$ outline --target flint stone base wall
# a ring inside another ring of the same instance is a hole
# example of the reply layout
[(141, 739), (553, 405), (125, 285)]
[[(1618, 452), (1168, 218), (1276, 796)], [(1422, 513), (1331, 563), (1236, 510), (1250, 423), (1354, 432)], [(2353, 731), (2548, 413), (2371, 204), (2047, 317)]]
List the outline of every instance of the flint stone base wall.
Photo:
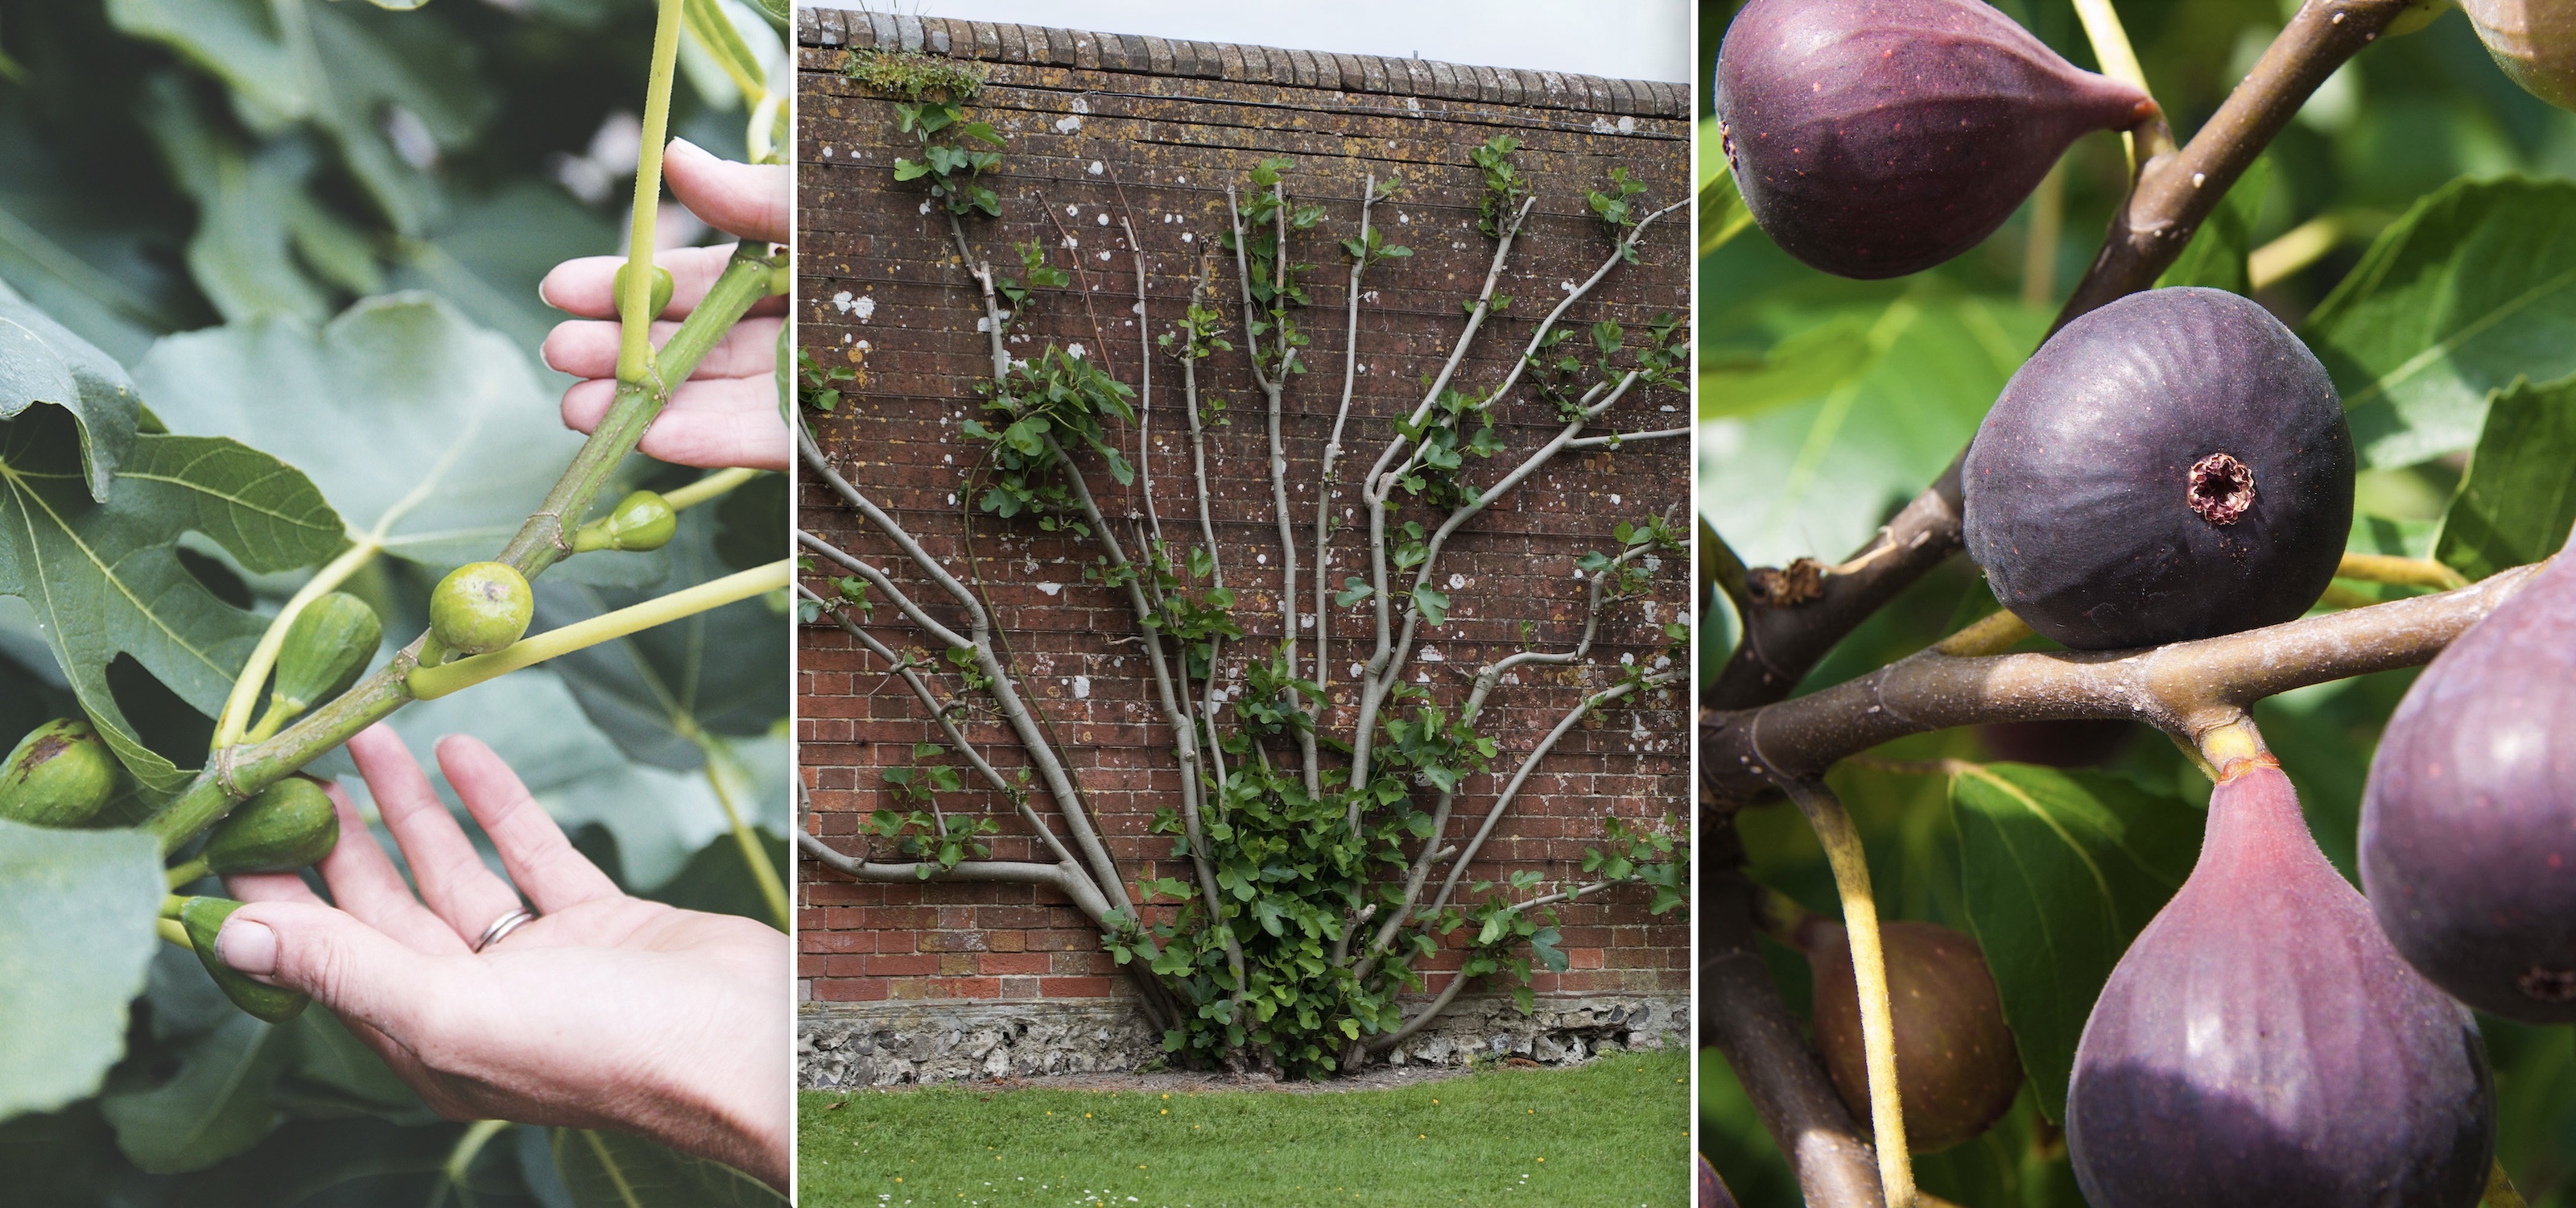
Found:
[[(1165, 1059), (1158, 1034), (1124, 1000), (1046, 1001), (939, 1000), (934, 1002), (809, 1003), (800, 1012), (798, 1046), (800, 1088), (828, 1090), (1070, 1074), (1132, 1072)], [(1549, 1065), (1573, 1065), (1601, 1054), (1678, 1044), (1689, 1029), (1687, 1000), (1643, 995), (1541, 998), (1527, 1014), (1506, 997), (1464, 998), (1385, 1058), (1390, 1065), (1454, 1065), (1519, 1057)]]

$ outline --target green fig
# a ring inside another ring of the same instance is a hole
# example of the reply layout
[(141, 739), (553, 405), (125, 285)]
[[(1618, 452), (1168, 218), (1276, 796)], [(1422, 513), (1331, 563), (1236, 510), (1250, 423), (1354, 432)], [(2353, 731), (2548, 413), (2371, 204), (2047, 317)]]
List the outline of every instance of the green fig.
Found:
[[(667, 268), (655, 265), (649, 291), (648, 318), (658, 318), (669, 303), (674, 293), (674, 278)], [(612, 294), (622, 314), (628, 279), (628, 265), (621, 264), (615, 272), (612, 283)]]
[(2460, 0), (2460, 5), (2489, 54), (2508, 77), (2535, 96), (2562, 109), (2576, 109), (2576, 5), (2561, 0)]
[(81, 826), (93, 820), (114, 799), (124, 783), (124, 772), (117, 758), (87, 721), (75, 717), (50, 721), (27, 734), (0, 766), (0, 818), (41, 826), (64, 828)]
[(524, 634), (533, 616), (533, 596), (528, 584), (518, 571), (501, 562), (484, 562), (465, 565), (447, 575), (433, 591), (430, 606), (431, 634), (450, 651), (464, 656), (485, 653), (509, 647)]
[(576, 553), (600, 550), (647, 551), (659, 548), (670, 540), (676, 530), (676, 514), (662, 494), (638, 489), (621, 500), (608, 516), (584, 525), (576, 534), (574, 549)]
[(318, 783), (298, 777), (290, 777), (275, 784), (244, 803), (215, 828), (198, 858), (215, 875), (286, 871), (309, 866), (328, 854), (338, 842), (340, 827), (335, 807)]
[[(1898, 1083), (1908, 1144), (1918, 1154), (1939, 1151), (1977, 1137), (2009, 1110), (2025, 1079), (2013, 1039), (2005, 1023), (1998, 989), (1975, 941), (1952, 929), (1924, 921), (1887, 921), (1880, 928), (1894, 1028)], [(1869, 1119), (1868, 1085), (1857, 988), (1847, 933), (1840, 924), (1811, 915), (1798, 930), (1812, 968), (1815, 1040), (1845, 1105), (1861, 1120)]]
[(258, 982), (225, 964), (217, 954), (217, 937), (224, 923), (243, 903), (226, 899), (207, 897), (187, 897), (179, 911), (179, 920), (199, 960), (222, 991), (240, 1009), (268, 1023), (284, 1023), (302, 1012), (310, 1000), (302, 992)]
[(358, 680), (378, 651), (382, 635), (381, 623), (372, 608), (356, 596), (335, 591), (312, 601), (299, 613), (289, 629), (279, 656), (271, 707), (292, 717), (340, 695)]

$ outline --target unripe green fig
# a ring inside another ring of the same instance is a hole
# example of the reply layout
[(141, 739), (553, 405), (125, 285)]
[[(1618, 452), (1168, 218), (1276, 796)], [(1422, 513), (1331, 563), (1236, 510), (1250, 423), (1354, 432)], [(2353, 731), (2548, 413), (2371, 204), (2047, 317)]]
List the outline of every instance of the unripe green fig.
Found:
[[(655, 264), (649, 292), (647, 319), (658, 318), (669, 303), (674, 293), (674, 280), (672, 274), (665, 268)], [(612, 282), (612, 297), (617, 303), (622, 314), (626, 294), (628, 265), (622, 263), (615, 272)]]
[(0, 767), (0, 817), (34, 825), (62, 828), (82, 826), (92, 820), (112, 801), (124, 783), (124, 770), (112, 751), (86, 720), (66, 717), (41, 725), (24, 737)]
[(2576, 1023), (2576, 556), (2563, 553), (2449, 645), (2413, 683), (2389, 719), (2370, 766), (2359, 823), (2359, 871), (2381, 930), (2416, 970), (2470, 1007), (2531, 1024)]
[(310, 1001), (307, 995), (294, 990), (258, 982), (225, 964), (217, 954), (217, 938), (225, 920), (243, 904), (237, 901), (208, 897), (186, 898), (178, 917), (200, 962), (224, 994), (240, 1009), (268, 1023), (284, 1023), (302, 1012)]
[(382, 638), (381, 622), (371, 607), (354, 595), (334, 591), (308, 603), (288, 629), (277, 663), (273, 705), (293, 715), (339, 696), (357, 681), (376, 654)]
[[(2024, 1081), (2023, 1070), (2003, 1015), (1999, 992), (1974, 940), (1952, 929), (1923, 921), (1890, 921), (1880, 927), (1894, 1030), (1898, 1084), (1908, 1145), (1916, 1153), (1936, 1152), (1977, 1137), (2009, 1110)], [(1816, 1042), (1839, 1093), (1857, 1119), (1869, 1119), (1870, 1103), (1859, 999), (1847, 932), (1840, 924), (1810, 915), (1798, 928), (1812, 971)]]
[(2329, 864), (2307, 830), (2292, 784), (2277, 766), (2249, 759), (2233, 765), (2212, 792), (2201, 853), (2185, 884), (2130, 944), (2096, 1000), (2082, 1033), (2066, 1097), (2065, 1132), (2074, 1173), (2091, 1208), (2471, 1208), (2487, 1185), (2496, 1134), (2495, 1088), (2471, 1013), (2411, 969), (2374, 923), (2371, 906)]
[(2480, 40), (2505, 74), (2535, 96), (2562, 109), (2576, 109), (2576, 4), (2563, 0), (2458, 0)]
[(517, 570), (497, 561), (464, 565), (446, 576), (434, 589), (430, 604), (432, 635), (451, 652), (467, 655), (486, 653), (508, 647), (524, 634), (533, 616), (533, 597), (529, 585)]
[(2420, 31), (2453, 6), (2453, 0), (2410, 0), (2403, 10), (2393, 19), (2385, 31), (2389, 36), (2399, 36)]
[(2135, 86), (2078, 69), (1983, 0), (1753, 0), (1739, 11), (1724, 34), (1713, 83), (1715, 111), (1735, 180), (1754, 220), (1777, 245), (1815, 268), (1841, 276), (1874, 280), (1922, 271), (1965, 252), (1998, 229), (2072, 143), (2092, 131), (2132, 128), (2156, 113), (2152, 100)]
[(215, 875), (287, 871), (311, 865), (329, 853), (338, 841), (340, 829), (335, 807), (318, 783), (298, 777), (290, 777), (275, 784), (244, 803), (216, 827), (198, 858)]
[(589, 552), (597, 550), (646, 551), (661, 548), (676, 532), (676, 514), (661, 494), (639, 489), (625, 497), (607, 517), (586, 524), (576, 533), (574, 552)]

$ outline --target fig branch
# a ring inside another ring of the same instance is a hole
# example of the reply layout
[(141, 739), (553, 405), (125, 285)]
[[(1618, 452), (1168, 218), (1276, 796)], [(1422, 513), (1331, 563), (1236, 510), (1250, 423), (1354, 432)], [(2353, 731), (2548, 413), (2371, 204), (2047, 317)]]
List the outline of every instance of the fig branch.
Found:
[[(405, 682), (420, 662), (426, 632), (368, 678), (267, 741), (232, 746), (214, 754), (196, 778), (142, 827), (159, 838), (166, 855), (229, 813), (233, 805), (309, 763), (415, 699)], [(500, 560), (531, 580), (571, 551), (567, 521), (583, 515), (667, 401), (667, 392), (623, 382), (611, 407), (541, 505), (503, 551)], [(746, 246), (739, 248), (716, 283), (655, 357), (664, 381), (684, 381), (718, 340), (771, 288), (773, 258)]]
[[(2149, 157), (2093, 263), (2061, 311), (2051, 331), (2114, 299), (2148, 288), (2179, 255), (2237, 178), (2331, 73), (2377, 38), (2405, 7), (2405, 0), (2309, 0), (2220, 108), (2177, 153)], [(1874, 540), (1835, 572), (1821, 575), (1820, 594), (1802, 601), (1755, 594), (1743, 617), (1744, 636), (1738, 650), (1703, 693), (1703, 703), (1713, 709), (1742, 709), (1782, 699), (1837, 641), (1961, 546), (1960, 458), (1955, 458), (1938, 479), (1900, 511)]]
[(1833, 688), (1755, 709), (1702, 713), (1702, 783), (1722, 806), (1743, 806), (1781, 786), (1819, 776), (1836, 761), (1905, 734), (1990, 722), (2083, 718), (2144, 720), (2185, 741), (2215, 767), (2242, 756), (2245, 711), (2256, 701), (2294, 688), (2428, 662), (2461, 633), (2513, 596), (2546, 562), (2504, 571), (2470, 586), (2216, 637), (2139, 650), (2027, 653), (1963, 657), (1935, 647)]

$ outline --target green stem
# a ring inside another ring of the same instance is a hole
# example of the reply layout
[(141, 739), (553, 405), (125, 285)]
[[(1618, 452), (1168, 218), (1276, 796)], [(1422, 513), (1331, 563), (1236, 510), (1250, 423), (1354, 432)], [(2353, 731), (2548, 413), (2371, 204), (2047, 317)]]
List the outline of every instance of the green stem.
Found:
[(717, 607), (786, 587), (792, 579), (794, 560), (784, 560), (730, 575), (522, 640), (505, 649), (430, 667), (415, 667), (407, 676), (411, 696), (420, 700), (435, 699), (537, 663)]
[(674, 512), (721, 497), (764, 472), (745, 468), (732, 468), (711, 473), (688, 485), (663, 494), (663, 498)]
[(649, 339), (652, 316), (649, 311), (657, 214), (660, 199), (662, 157), (667, 136), (669, 112), (685, 0), (660, 0), (642, 132), (630, 228), (626, 288), (617, 305), (621, 320), (621, 344), (616, 376), (622, 385), (642, 385), (656, 375)]
[(209, 875), (210, 869), (203, 858), (194, 858), (168, 869), (166, 883), (167, 887), (173, 890)]
[[(421, 661), (426, 633), (360, 684), (265, 742), (226, 749), (141, 829), (158, 837), (165, 855), (173, 852), (227, 814), (234, 804), (298, 769), (414, 700), (404, 681)], [(532, 580), (570, 551), (562, 517), (584, 514), (621, 461), (630, 454), (667, 399), (640, 386), (621, 386), (614, 403), (541, 505), (499, 558)], [(663, 347), (658, 363), (676, 379), (684, 380), (712, 347), (766, 292), (774, 261), (745, 247), (738, 249), (719, 280)]]
[(1895, 1057), (1891, 1007), (1877, 912), (1865, 853), (1858, 831), (1840, 800), (1820, 781), (1793, 781), (1782, 786), (1808, 820), (1826, 854), (1840, 898), (1860, 1005), (1872, 1129), (1886, 1208), (1917, 1208), (1917, 1197), (1904, 1128)]
[(2481, 1201), (2487, 1208), (2528, 1208), (2527, 1202), (2512, 1182), (2500, 1161), (2496, 1161), (2492, 1166), (2489, 1180)]
[(476, 1158), (489, 1141), (511, 1126), (510, 1120), (484, 1119), (472, 1122), (456, 1142), (444, 1167), (444, 1173), (451, 1184), (461, 1187), (465, 1185), (472, 1166)]
[(326, 565), (288, 600), (266, 629), (242, 670), (238, 673), (218, 721), (211, 749), (220, 750), (242, 742), (250, 715), (282, 649), (282, 645), (297, 616), (315, 600), (332, 591), (372, 560), (382, 550), (382, 533), (368, 534)]
[(737, 805), (732, 787), (740, 784), (744, 776), (731, 754), (714, 736), (706, 734), (690, 724), (689, 737), (699, 745), (705, 758), (708, 782), (725, 814), (730, 829), (743, 854), (746, 866), (761, 890), (782, 931), (792, 929), (792, 916), (788, 897), (777, 868)]
[(192, 953), (195, 947), (182, 924), (176, 919), (164, 917), (156, 920), (156, 931), (162, 939)]

